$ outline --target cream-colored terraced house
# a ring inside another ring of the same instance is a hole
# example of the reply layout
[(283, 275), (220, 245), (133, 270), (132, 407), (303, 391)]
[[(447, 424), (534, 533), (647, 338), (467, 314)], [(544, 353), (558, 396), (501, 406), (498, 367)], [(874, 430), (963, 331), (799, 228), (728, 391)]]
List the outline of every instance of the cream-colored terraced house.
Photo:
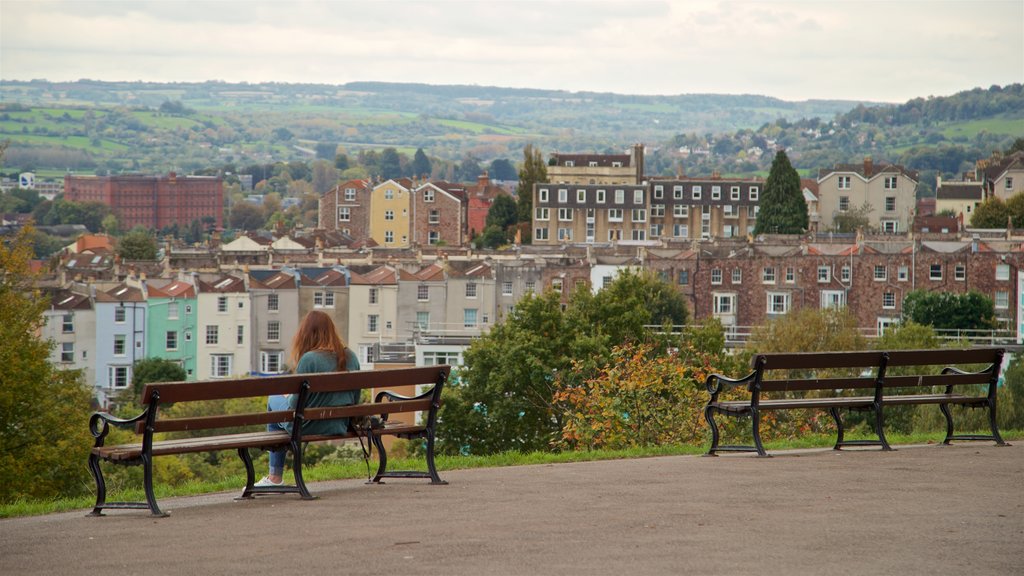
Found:
[(867, 214), (870, 227), (884, 233), (903, 234), (910, 230), (916, 210), (916, 190), (918, 182), (918, 174), (899, 165), (883, 163), (874, 164), (870, 158), (865, 158), (862, 164), (842, 164), (819, 171), (818, 186), (818, 210), (820, 218), (819, 231), (834, 230), (836, 217), (847, 212), (859, 210), (866, 206), (870, 209)]

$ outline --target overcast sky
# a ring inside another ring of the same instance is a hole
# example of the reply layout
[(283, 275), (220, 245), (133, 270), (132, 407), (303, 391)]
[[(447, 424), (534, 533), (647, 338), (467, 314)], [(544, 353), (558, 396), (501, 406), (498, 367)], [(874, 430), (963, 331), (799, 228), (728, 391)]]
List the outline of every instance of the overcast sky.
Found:
[(829, 98), (900, 102), (916, 96), (946, 95), (975, 87), (1024, 82), (1024, 0), (806, 1), (757, 0), (707, 1), (370, 1), (82, 1), (0, 0), (0, 75), (1, 79), (192, 81), (207, 80), (336, 84), (363, 80), (484, 85), (643, 94), (728, 93), (764, 94), (790, 100)]

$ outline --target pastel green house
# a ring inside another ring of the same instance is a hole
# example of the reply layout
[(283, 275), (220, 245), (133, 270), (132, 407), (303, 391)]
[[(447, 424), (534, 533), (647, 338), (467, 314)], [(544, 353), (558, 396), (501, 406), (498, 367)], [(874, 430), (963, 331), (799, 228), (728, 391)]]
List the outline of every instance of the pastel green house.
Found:
[(196, 361), (197, 356), (196, 343), (197, 309), (196, 289), (191, 283), (179, 280), (149, 280), (146, 286), (148, 309), (146, 336), (147, 349), (146, 356), (166, 359), (177, 363), (184, 368), (188, 380), (197, 380)]

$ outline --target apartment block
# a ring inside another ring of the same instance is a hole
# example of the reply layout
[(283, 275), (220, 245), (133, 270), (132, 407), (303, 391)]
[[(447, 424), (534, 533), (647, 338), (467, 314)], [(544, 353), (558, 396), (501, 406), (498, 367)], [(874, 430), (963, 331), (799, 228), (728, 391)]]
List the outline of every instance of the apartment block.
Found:
[(370, 205), (372, 188), (368, 180), (355, 179), (344, 182), (323, 194), (318, 201), (318, 228), (325, 230), (341, 232), (359, 240), (369, 237)]
[(467, 200), (465, 187), (441, 181), (424, 183), (412, 191), (412, 213), (411, 224), (412, 243), (422, 245), (435, 245), (443, 243), (452, 246), (461, 246), (466, 238), (466, 216)]
[(1005, 156), (998, 152), (993, 153), (991, 158), (976, 161), (976, 179), (982, 182), (986, 191), (986, 198), (994, 196), (1006, 200), (1015, 195), (1024, 192), (1024, 151), (1019, 151)]
[(50, 363), (62, 369), (82, 371), (84, 381), (94, 386), (96, 382), (95, 368), (96, 346), (96, 314), (92, 300), (89, 295), (66, 289), (61, 289), (54, 292), (50, 299), (50, 307), (43, 313), (42, 339), (54, 342), (50, 354)]
[(407, 179), (389, 180), (374, 187), (371, 193), (369, 229), (369, 235), (378, 245), (388, 248), (404, 248), (410, 246), (410, 212), (412, 207), (411, 196), (411, 182)]
[(576, 184), (630, 184), (637, 185), (642, 184), (644, 177), (644, 146), (636, 143), (628, 153), (619, 155), (595, 154), (552, 154), (547, 169), (548, 180), (553, 183)]
[(156, 230), (175, 225), (186, 227), (196, 220), (219, 228), (223, 226), (223, 183), (219, 177), (192, 176), (179, 177), (173, 171), (166, 176), (127, 175), (123, 176), (92, 176), (66, 175), (64, 179), (64, 191), (65, 199), (78, 202), (89, 201), (100, 202), (110, 206), (121, 228), (125, 230), (140, 226)]
[(197, 300), (198, 318), (197, 368), (199, 380), (246, 375), (251, 372), (252, 320), (250, 310), (251, 303), (245, 279), (231, 275), (220, 274), (206, 280), (198, 279), (196, 283), (198, 288)]
[(295, 270), (288, 268), (277, 270), (253, 270), (249, 272), (249, 282), (252, 340), (250, 363), (254, 372), (260, 375), (272, 375), (281, 374), (291, 368), (288, 364), (291, 352), (291, 343), (297, 331), (301, 320), (299, 303), (298, 274)]
[(546, 183), (534, 185), (533, 243), (539, 245), (546, 245), (570, 243), (620, 242), (625, 241), (646, 242), (648, 238), (648, 200), (647, 187), (643, 185), (589, 185), (550, 184)]
[(835, 217), (848, 212), (866, 209), (869, 225), (883, 233), (894, 234), (903, 234), (911, 229), (916, 205), (917, 172), (908, 170), (899, 165), (883, 163), (874, 164), (871, 158), (865, 158), (862, 164), (841, 164), (828, 169), (820, 169), (818, 181), (819, 195), (818, 201), (820, 220), (819, 231), (827, 231), (835, 228)]

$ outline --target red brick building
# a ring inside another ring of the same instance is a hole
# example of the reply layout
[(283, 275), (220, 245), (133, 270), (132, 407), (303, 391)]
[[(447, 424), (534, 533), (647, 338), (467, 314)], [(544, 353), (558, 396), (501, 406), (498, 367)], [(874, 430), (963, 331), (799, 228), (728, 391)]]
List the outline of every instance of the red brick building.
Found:
[(496, 198), (501, 195), (509, 195), (506, 191), (499, 186), (490, 183), (488, 173), (484, 172), (478, 179), (477, 184), (468, 188), (468, 231), (469, 237), (482, 233), (486, 225), (486, 219), (491, 206)]
[(442, 181), (428, 182), (415, 189), (412, 195), (413, 207), (413, 216), (410, 222), (413, 242), (422, 245), (435, 245), (441, 243), (451, 246), (461, 246), (466, 238), (466, 218), (465, 214), (466, 192), (464, 187)]
[(223, 181), (218, 177), (178, 176), (172, 171), (166, 176), (123, 175), (106, 177), (66, 175), (64, 182), (64, 199), (77, 202), (93, 201), (108, 204), (117, 218), (120, 227), (125, 230), (138, 226), (158, 230), (172, 225), (187, 226), (195, 220), (202, 222), (204, 218), (211, 218), (218, 229), (223, 226)]

